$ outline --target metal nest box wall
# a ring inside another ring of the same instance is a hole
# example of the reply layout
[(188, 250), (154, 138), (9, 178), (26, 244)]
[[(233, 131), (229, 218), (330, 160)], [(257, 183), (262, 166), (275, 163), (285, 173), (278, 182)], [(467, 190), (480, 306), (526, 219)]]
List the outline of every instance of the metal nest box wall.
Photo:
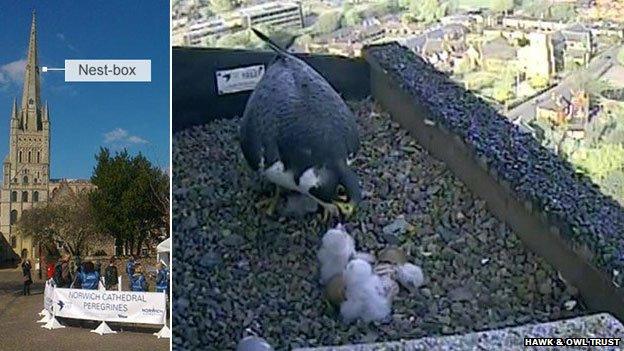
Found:
[[(194, 125), (205, 124), (216, 118), (229, 118), (242, 115), (247, 101), (252, 91), (255, 80), (260, 77), (276, 55), (271, 51), (256, 51), (208, 48), (204, 49), (174, 47), (173, 51), (172, 68), (172, 96), (173, 130), (175, 132)], [(370, 95), (369, 66), (363, 59), (352, 59), (338, 56), (301, 54), (297, 55), (322, 74), (345, 99), (362, 99)], [(230, 84), (221, 84), (227, 80), (238, 79)]]

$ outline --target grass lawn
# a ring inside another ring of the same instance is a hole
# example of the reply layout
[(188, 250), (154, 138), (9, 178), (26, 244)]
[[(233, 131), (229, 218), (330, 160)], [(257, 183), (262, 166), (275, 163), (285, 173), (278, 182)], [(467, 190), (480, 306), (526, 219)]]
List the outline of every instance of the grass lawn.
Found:
[(493, 0), (457, 0), (458, 6), (459, 7), (463, 9), (472, 8), (488, 8), (492, 6)]

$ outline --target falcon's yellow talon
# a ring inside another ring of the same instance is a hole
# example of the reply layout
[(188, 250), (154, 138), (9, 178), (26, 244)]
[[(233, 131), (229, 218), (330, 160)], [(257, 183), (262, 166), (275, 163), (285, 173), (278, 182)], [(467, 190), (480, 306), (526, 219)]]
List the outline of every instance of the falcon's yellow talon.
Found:
[(276, 185), (276, 189), (273, 196), (267, 199), (262, 200), (258, 202), (257, 202), (256, 206), (257, 208), (266, 207), (266, 211), (265, 211), (267, 215), (272, 216), (274, 213), (277, 205), (279, 201), (280, 193), (280, 189)]
[(341, 214), (347, 218), (352, 216), (355, 211), (355, 208), (353, 204), (344, 202), (334, 202), (334, 204), (339, 210)]

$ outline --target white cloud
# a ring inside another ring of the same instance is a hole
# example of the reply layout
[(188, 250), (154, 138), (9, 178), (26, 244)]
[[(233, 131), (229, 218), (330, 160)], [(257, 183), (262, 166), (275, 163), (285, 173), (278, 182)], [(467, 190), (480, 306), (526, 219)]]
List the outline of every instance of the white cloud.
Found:
[(149, 143), (144, 139), (140, 137), (136, 136), (129, 136), (127, 140), (132, 143), (139, 144)]
[(147, 144), (148, 141), (140, 137), (135, 135), (131, 135), (127, 130), (121, 128), (117, 128), (109, 132), (104, 133), (104, 142), (108, 144), (116, 144), (116, 146), (122, 146), (132, 144)]
[(104, 134), (105, 140), (106, 143), (110, 143), (122, 140), (128, 137), (128, 133), (125, 129), (117, 128), (113, 130)]
[(8, 87), (9, 85), (16, 84), (16, 85), (20, 84), (23, 78), (26, 62), (26, 58), (8, 63), (0, 66), (0, 87)]

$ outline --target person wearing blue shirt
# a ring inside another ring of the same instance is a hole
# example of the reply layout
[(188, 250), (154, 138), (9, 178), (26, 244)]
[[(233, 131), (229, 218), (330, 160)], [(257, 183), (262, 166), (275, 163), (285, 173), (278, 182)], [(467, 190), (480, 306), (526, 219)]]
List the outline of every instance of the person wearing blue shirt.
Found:
[(169, 274), (168, 270), (164, 265), (162, 262), (159, 262), (157, 266), (156, 288), (156, 292), (163, 292), (168, 293), (169, 279)]
[(81, 272), (80, 273), (80, 280), (82, 289), (96, 290), (98, 287), (100, 279), (100, 274), (95, 269), (94, 263), (89, 261), (85, 263)]
[(126, 265), (126, 272), (129, 278), (130, 280), (134, 274), (135, 268), (136, 265), (134, 256), (131, 255)]
[(148, 289), (148, 284), (146, 279), (143, 273), (143, 270), (141, 265), (137, 263), (134, 267), (134, 273), (131, 278), (131, 290), (137, 292), (146, 292)]

